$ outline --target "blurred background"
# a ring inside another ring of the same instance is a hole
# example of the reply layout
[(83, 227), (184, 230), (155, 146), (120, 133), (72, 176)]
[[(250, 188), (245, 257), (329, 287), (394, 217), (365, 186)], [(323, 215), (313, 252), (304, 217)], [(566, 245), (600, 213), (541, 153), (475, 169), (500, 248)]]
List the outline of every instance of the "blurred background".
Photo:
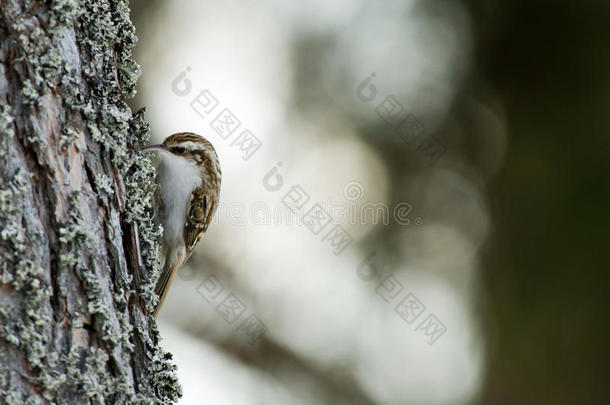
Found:
[(191, 131), (203, 134), (215, 145), (224, 171), (220, 205), (214, 222), (172, 288), (159, 319), (164, 347), (174, 355), (184, 393), (181, 404), (605, 404), (609, 372), (606, 231), (610, 217), (601, 210), (609, 204), (608, 182), (610, 66), (608, 53), (610, 4), (594, 1), (401, 1), (367, 2), (363, 0), (288, 2), (278, 0), (217, 2), (179, 0), (171, 2), (132, 0), (132, 18), (140, 39), (134, 56), (143, 69), (134, 110), (146, 105), (155, 143), (174, 132)]

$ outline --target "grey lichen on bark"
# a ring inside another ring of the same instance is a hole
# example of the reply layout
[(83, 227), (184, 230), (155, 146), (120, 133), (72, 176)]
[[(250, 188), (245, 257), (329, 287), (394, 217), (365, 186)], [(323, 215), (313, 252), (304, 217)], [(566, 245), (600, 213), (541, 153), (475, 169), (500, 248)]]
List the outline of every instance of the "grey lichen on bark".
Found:
[(155, 306), (154, 282), (157, 278), (160, 229), (151, 221), (153, 170), (149, 158), (137, 151), (149, 141), (148, 125), (140, 114), (133, 115), (124, 99), (134, 96), (139, 67), (130, 57), (136, 39), (126, 0), (58, 0), (52, 1), (0, 0), (0, 404), (173, 403), (181, 394), (170, 356), (159, 347), (159, 334), (151, 314)]

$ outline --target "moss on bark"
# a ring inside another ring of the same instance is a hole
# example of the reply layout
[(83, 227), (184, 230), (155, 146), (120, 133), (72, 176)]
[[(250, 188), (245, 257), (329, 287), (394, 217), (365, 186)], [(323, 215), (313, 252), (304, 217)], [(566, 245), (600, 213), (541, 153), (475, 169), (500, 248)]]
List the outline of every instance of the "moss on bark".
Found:
[(140, 114), (133, 115), (124, 98), (133, 97), (140, 68), (130, 57), (136, 39), (127, 2), (114, 0), (50, 2), (3, 0), (0, 6), (0, 403), (169, 403), (181, 396), (170, 355), (158, 347), (159, 335), (151, 315), (155, 303), (154, 282), (157, 277), (160, 230), (151, 221), (153, 170), (150, 159), (137, 151), (149, 141), (148, 125)]

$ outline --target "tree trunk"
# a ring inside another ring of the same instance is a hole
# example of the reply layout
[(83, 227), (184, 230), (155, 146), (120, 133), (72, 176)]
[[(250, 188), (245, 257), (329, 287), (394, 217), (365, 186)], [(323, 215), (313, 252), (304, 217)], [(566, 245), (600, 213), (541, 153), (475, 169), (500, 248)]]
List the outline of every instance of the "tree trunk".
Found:
[(154, 285), (158, 269), (157, 259), (159, 230), (151, 221), (152, 167), (149, 159), (137, 150), (148, 142), (148, 126), (139, 113), (133, 116), (124, 99), (134, 95), (139, 66), (129, 58), (136, 40), (126, 0), (60, 0), (52, 1), (0, 0), (0, 404), (161, 403), (174, 402), (181, 395), (170, 356), (158, 346), (158, 332), (151, 316), (155, 304)]

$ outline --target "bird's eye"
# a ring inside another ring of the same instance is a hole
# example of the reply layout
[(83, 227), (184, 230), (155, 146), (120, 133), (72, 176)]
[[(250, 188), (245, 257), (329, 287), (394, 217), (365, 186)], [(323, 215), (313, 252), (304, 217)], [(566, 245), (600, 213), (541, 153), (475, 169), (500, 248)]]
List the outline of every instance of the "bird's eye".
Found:
[(181, 154), (182, 154), (187, 150), (183, 147), (176, 147), (172, 149), (174, 150), (174, 152)]

